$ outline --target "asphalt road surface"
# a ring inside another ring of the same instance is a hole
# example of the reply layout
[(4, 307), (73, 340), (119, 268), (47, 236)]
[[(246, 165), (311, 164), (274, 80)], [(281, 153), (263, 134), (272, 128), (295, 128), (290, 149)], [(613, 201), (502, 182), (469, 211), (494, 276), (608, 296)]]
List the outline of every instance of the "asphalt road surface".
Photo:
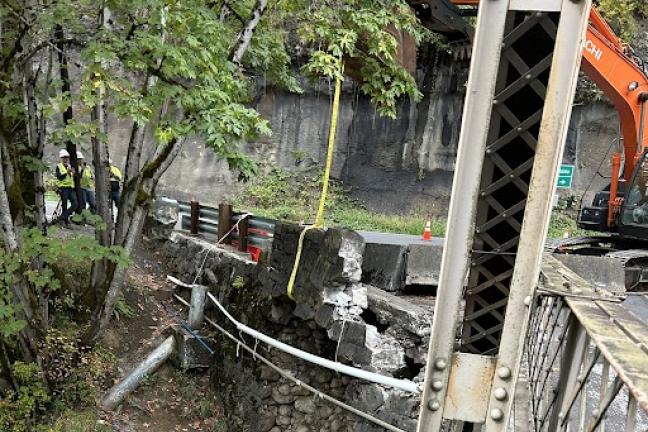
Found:
[(396, 234), (362, 231), (357, 232), (362, 235), (366, 243), (390, 244), (399, 245), (404, 245), (417, 244), (426, 245), (443, 246), (444, 239), (435, 237), (428, 241), (424, 240), (419, 236), (403, 234)]

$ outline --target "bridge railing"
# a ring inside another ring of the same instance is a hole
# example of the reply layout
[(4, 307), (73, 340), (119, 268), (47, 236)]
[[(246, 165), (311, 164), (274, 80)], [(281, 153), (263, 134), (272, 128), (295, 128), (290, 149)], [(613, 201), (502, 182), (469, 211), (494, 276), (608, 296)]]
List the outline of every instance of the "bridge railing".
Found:
[(526, 380), (530, 400), (528, 429), (535, 432), (548, 431), (620, 431), (631, 432), (648, 429), (648, 326), (622, 304), (624, 293), (611, 293), (594, 287), (549, 255), (544, 261), (542, 272), (542, 283), (533, 302), (521, 379)]
[(178, 208), (178, 221), (176, 229), (198, 235), (214, 241), (223, 238), (222, 243), (235, 245), (242, 251), (250, 251), (254, 253), (257, 249), (266, 253), (271, 250), (277, 220), (252, 215), (242, 218), (248, 213), (240, 212), (234, 212), (230, 204), (221, 204), (217, 207), (205, 205), (195, 201), (182, 201), (164, 197), (157, 199)]

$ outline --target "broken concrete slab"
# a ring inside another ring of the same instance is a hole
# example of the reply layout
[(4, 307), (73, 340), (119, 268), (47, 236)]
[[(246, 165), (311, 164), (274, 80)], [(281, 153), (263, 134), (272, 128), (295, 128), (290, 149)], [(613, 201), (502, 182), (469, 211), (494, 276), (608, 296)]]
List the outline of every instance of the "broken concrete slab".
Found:
[(434, 287), (438, 286), (441, 262), (443, 251), (443, 245), (435, 244), (424, 245), (418, 244), (408, 246), (410, 247), (406, 256), (405, 275), (405, 286), (420, 285)]
[(390, 292), (396, 292), (403, 289), (405, 282), (405, 257), (408, 249), (407, 245), (391, 244), (366, 243), (362, 267), (362, 282), (368, 284), (372, 285)]
[(213, 354), (193, 335), (181, 326), (175, 325), (171, 327), (171, 332), (174, 337), (175, 343), (175, 348), (171, 356), (172, 363), (177, 367), (184, 370), (203, 368), (210, 368), (213, 364)]

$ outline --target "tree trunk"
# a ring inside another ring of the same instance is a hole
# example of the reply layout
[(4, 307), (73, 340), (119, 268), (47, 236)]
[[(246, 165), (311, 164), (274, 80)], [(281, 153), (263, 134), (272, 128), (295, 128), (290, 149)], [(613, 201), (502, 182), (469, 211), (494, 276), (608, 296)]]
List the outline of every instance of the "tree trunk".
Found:
[[(19, 245), (17, 235), (14, 229), (6, 186), (5, 183), (4, 164), (0, 163), (0, 227), (2, 230), (5, 246), (11, 253), (17, 250)], [(3, 156), (6, 151), (6, 142), (0, 133), (0, 138), (3, 142), (0, 145), (0, 160), (4, 160)]]
[(267, 6), (267, 0), (256, 0), (256, 3), (253, 9), (251, 19), (246, 24), (239, 35), (231, 56), (231, 61), (236, 64), (240, 65), (244, 54), (246, 52), (252, 38), (255, 30)]
[[(137, 191), (133, 195), (135, 199), (133, 208), (125, 209), (125, 211), (133, 211), (129, 226), (122, 241), (116, 244), (120, 245), (125, 249), (129, 256), (133, 253), (135, 242), (140, 238), (143, 226), (155, 193), (155, 189), (161, 177), (178, 155), (182, 148), (184, 141), (180, 140), (172, 142), (150, 162), (146, 164), (140, 175), (144, 176)], [(90, 342), (96, 342), (110, 322), (111, 317), (118, 297), (126, 280), (127, 268), (117, 267), (113, 272), (111, 281), (102, 306), (98, 308), (89, 334), (86, 339)]]
[[(23, 66), (23, 80), (22, 84), (24, 104), (27, 117), (26, 122), (28, 149), (29, 156), (42, 161), (45, 135), (45, 116), (38, 114), (35, 88), (37, 84), (38, 76), (34, 74), (33, 60), (30, 58)], [(45, 191), (43, 174), (40, 169), (35, 169), (32, 174), (34, 185), (34, 194), (35, 222), (38, 229), (46, 236), (47, 230), (47, 225), (45, 209)], [(38, 289), (38, 302), (43, 320), (42, 325), (47, 328), (49, 320), (49, 288)], [(32, 269), (40, 272), (45, 266), (41, 257), (35, 257), (31, 265)], [(51, 73), (51, 62), (50, 62), (45, 80), (48, 85)], [(28, 39), (24, 39), (24, 44), (29, 43)]]
[[(57, 42), (57, 47), (61, 85), (61, 93), (71, 95), (71, 89), (67, 57), (65, 49), (63, 28), (58, 24), (55, 28), (55, 35)], [(80, 175), (76, 153), (76, 145), (69, 140), (66, 144), (66, 149), (70, 156), (70, 164), (74, 173), (74, 186), (77, 199), (77, 206), (76, 213), (80, 213), (80, 203), (84, 202), (82, 199), (82, 190), (80, 184)], [(72, 104), (70, 104), (63, 113), (63, 122), (66, 127), (73, 118), (73, 113)]]
[[(103, 306), (98, 317), (95, 321), (90, 340), (91, 342), (95, 342), (101, 335), (110, 322), (115, 305), (120, 294), (129, 268), (123, 267), (115, 267), (109, 288), (106, 294)], [(135, 241), (139, 238), (148, 210), (150, 203), (145, 206), (144, 205), (138, 206), (135, 210), (131, 220), (130, 229), (123, 246), (130, 256), (135, 246)]]
[[(114, 231), (113, 207), (110, 193), (110, 168), (108, 148), (107, 143), (102, 141), (101, 137), (106, 136), (106, 129), (104, 97), (101, 87), (96, 90), (97, 101), (91, 113), (91, 120), (96, 122), (98, 126), (98, 133), (91, 138), (93, 159), (93, 166), (95, 177), (95, 193), (97, 212), (106, 225), (105, 229), (95, 229), (95, 238), (101, 246), (109, 246), (113, 243), (111, 237)], [(101, 303), (104, 293), (110, 267), (106, 259), (93, 262), (89, 287), (88, 306), (94, 308)], [(104, 6), (100, 19), (100, 27), (105, 27), (110, 15), (109, 10)]]
[[(13, 294), (18, 307), (16, 313), (17, 319), (24, 319), (27, 323), (26, 327), (20, 332), (19, 337), (24, 343), (24, 354), (28, 359), (32, 358), (36, 358), (37, 346), (37, 341), (35, 329), (38, 329), (38, 322), (35, 312), (34, 302), (21, 272), (16, 272), (14, 275), (14, 281), (9, 287)], [(14, 228), (6, 187), (4, 180), (4, 172), (2, 164), (0, 164), (0, 229), (2, 233), (5, 249), (10, 253), (14, 253), (18, 251), (20, 244), (20, 240)], [(0, 134), (0, 159), (4, 151), (8, 146), (2, 134)]]

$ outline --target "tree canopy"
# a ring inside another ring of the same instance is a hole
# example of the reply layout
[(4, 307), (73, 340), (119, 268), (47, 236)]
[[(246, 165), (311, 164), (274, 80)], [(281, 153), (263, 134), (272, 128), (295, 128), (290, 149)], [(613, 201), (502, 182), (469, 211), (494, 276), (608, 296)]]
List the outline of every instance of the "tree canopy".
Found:
[[(52, 390), (61, 383), (48, 380), (49, 359), (57, 355), (47, 351), (47, 337), (55, 322), (50, 306), (57, 291), (65, 289), (54, 270), (58, 260), (93, 261), (84, 296), (68, 304), (83, 303), (94, 312), (83, 317), (78, 330), (88, 343), (95, 340), (108, 323), (125, 280), (128, 257), (138, 239), (159, 180), (190, 137), (199, 137), (245, 179), (255, 171), (255, 164), (238, 146), (244, 141), (271, 134), (270, 125), (254, 108), (260, 79), (291, 92), (302, 92), (308, 81), (331, 80), (343, 72), (342, 64), (353, 65), (354, 78), (382, 115), (394, 118), (399, 97), (421, 97), (413, 77), (399, 64), (399, 39), (406, 36), (421, 44), (428, 36), (404, 0), (104, 0), (0, 0), (0, 225), (2, 253), (0, 257), (0, 374), (14, 384), (0, 410), (0, 422), (22, 415), (17, 406), (31, 390), (25, 385), (38, 375), (46, 379), (43, 389)], [(46, 147), (58, 146), (91, 154), (96, 177), (98, 217), (85, 216), (96, 228), (96, 236), (62, 236), (47, 230), (44, 202), (47, 185), (44, 178), (51, 162), (44, 157)], [(113, 116), (131, 125), (121, 199), (115, 224), (109, 199), (109, 148), (106, 116)], [(27, 417), (50, 397), (31, 398)], [(15, 431), (29, 430), (31, 419), (20, 423)], [(22, 361), (37, 363), (39, 368), (23, 367)], [(21, 371), (30, 371), (29, 379), (16, 375)], [(155, 137), (151, 144), (144, 136)]]

